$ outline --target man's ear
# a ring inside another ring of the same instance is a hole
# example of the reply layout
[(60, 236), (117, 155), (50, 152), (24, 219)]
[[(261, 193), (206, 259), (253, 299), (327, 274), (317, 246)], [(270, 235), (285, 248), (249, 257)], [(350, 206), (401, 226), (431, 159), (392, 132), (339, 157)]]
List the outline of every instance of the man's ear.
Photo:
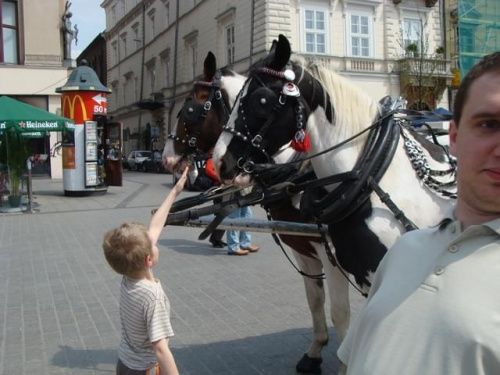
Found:
[(457, 156), (456, 141), (457, 141), (458, 131), (458, 126), (454, 119), (450, 121), (449, 130), (449, 138), (450, 152), (453, 156)]

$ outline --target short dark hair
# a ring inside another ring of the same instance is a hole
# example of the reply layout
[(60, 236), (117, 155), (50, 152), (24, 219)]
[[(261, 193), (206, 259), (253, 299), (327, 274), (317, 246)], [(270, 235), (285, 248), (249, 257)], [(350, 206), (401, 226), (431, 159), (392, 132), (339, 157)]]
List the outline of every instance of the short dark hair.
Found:
[(460, 122), (463, 108), (467, 100), (469, 90), (472, 83), (482, 76), (488, 73), (500, 73), (500, 50), (491, 54), (484, 56), (467, 74), (462, 81), (456, 95), (454, 103), (453, 114), (453, 118), (457, 125), (458, 126)]

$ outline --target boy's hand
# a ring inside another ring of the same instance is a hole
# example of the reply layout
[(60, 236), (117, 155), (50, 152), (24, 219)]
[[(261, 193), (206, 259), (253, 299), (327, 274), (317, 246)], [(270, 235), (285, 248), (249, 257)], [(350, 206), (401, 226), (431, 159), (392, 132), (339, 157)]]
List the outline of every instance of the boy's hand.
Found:
[(186, 167), (183, 172), (179, 179), (173, 188), (173, 191), (174, 189), (176, 195), (180, 194), (183, 191), (185, 183), (186, 183), (187, 179), (187, 175), (189, 171), (189, 166), (186, 166)]

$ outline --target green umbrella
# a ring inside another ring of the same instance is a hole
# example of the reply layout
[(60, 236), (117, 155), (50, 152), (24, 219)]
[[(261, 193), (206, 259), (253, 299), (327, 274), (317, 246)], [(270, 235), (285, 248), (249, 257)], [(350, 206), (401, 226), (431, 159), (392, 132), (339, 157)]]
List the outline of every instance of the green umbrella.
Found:
[(3, 95), (0, 99), (0, 132), (6, 130), (13, 129), (17, 132), (22, 133), (33, 133), (49, 131), (75, 131), (75, 126), (74, 121), (54, 114)]

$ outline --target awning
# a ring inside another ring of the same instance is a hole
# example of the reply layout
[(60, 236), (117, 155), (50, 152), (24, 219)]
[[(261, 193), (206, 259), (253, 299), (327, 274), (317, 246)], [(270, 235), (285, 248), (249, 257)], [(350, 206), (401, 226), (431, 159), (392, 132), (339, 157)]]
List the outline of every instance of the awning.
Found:
[(41, 132), (60, 131), (75, 131), (75, 125), (74, 121), (19, 101), (3, 95), (0, 99), (0, 132), (12, 129), (19, 133), (29, 133), (33, 134), (37, 133), (41, 135)]

